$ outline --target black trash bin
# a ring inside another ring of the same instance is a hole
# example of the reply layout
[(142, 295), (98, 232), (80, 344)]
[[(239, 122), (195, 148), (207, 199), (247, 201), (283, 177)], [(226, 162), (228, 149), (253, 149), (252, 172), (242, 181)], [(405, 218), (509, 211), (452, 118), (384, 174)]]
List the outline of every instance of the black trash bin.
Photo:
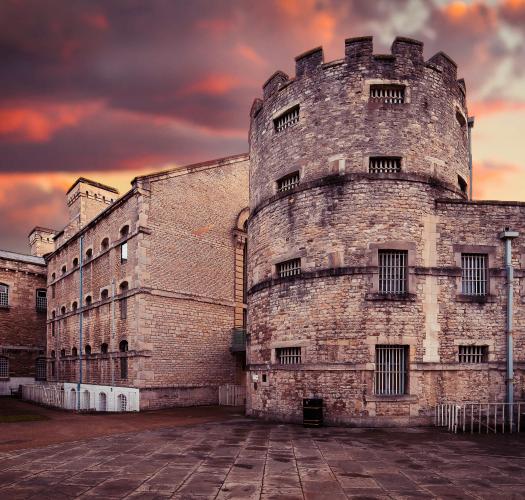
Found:
[(317, 398), (311, 398), (307, 399), (303, 399), (303, 425), (306, 427), (321, 427), (323, 423), (323, 399)]

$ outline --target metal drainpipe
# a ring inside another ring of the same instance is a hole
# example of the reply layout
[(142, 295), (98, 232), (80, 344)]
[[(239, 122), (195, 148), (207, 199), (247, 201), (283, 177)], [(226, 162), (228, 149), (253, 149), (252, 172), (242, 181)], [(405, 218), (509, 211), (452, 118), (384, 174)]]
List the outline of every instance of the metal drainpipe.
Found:
[(77, 410), (80, 411), (80, 393), (83, 375), (82, 364), (82, 354), (83, 332), (83, 309), (82, 311), (83, 303), (83, 257), (84, 237), (83, 234), (80, 238), (80, 247), (79, 270), (79, 311), (80, 309), (79, 319), (79, 377), (77, 385)]
[(111, 332), (109, 362), (110, 360), (111, 384), (113, 386), (115, 385), (114, 366), (113, 354), (115, 333), (115, 290), (116, 292), (115, 285), (115, 280), (113, 277), (112, 282), (112, 291), (111, 314)]
[(474, 117), (469, 117), (467, 121), (468, 144), (469, 160), (469, 177), (470, 175), (469, 184), (469, 199), (472, 200), (473, 198), (473, 166), (472, 143), (472, 133), (471, 129), (473, 128), (474, 124)]
[[(513, 328), (513, 277), (512, 254), (512, 247), (511, 243), (513, 239), (518, 237), (519, 233), (515, 231), (511, 231), (507, 226), (504, 231), (500, 233), (499, 237), (504, 241), (505, 249), (505, 260), (506, 274), (507, 296), (506, 319), (506, 403), (513, 404), (513, 379), (514, 375), (513, 370), (513, 336), (512, 332)], [(508, 412), (512, 412), (511, 407)]]

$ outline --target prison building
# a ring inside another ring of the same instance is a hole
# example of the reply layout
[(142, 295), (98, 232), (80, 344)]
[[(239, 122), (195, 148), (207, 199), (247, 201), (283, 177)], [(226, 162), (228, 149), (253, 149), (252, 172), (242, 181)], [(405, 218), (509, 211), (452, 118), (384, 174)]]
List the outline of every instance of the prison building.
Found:
[(322, 47), (297, 56), (294, 77), (277, 70), (264, 84), (262, 98), (255, 99), (250, 112), (250, 217), (248, 223), (248, 414), (266, 419), (301, 422), (303, 398), (322, 398), (327, 423), (366, 426), (430, 424), (435, 406), (443, 402), (505, 401), (507, 347), (506, 308), (508, 297), (505, 246), (510, 243), (513, 267), (514, 356), (513, 393), (515, 400), (525, 399), (525, 203), (471, 200), (468, 195), (471, 185), (469, 134), (473, 122), (468, 116), (465, 81), (458, 79), (455, 61), (441, 51), (425, 61), (422, 42), (396, 37), (389, 54), (374, 54), (371, 36), (346, 40), (344, 59), (324, 63)]

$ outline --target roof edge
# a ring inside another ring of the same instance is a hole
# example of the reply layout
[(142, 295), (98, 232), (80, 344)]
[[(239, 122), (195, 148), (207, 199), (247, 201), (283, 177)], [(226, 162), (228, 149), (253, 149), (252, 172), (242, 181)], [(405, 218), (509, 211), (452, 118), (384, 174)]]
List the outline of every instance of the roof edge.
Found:
[(78, 183), (82, 182), (107, 191), (112, 192), (118, 195), (119, 191), (115, 188), (87, 178), (83, 177), (79, 177), (68, 190), (66, 193), (66, 195), (70, 193)]

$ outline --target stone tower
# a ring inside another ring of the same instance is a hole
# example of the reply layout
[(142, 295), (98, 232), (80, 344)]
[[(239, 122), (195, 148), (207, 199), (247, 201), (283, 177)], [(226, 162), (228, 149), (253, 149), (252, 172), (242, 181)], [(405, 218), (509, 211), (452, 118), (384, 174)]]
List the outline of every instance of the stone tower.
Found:
[[(248, 229), (248, 310), (250, 379), (248, 386), (248, 413), (278, 420), (298, 421), (302, 415), (302, 398), (323, 397), (328, 422), (368, 425), (425, 421), (434, 402), (432, 363), (439, 363), (441, 326), (437, 301), (437, 278), (431, 274), (439, 262), (435, 205), (438, 199), (466, 200), (469, 177), (468, 126), (465, 81), (457, 79), (456, 64), (441, 51), (425, 62), (422, 42), (396, 37), (389, 54), (374, 55), (371, 36), (345, 40), (345, 58), (324, 64), (322, 47), (297, 56), (295, 78), (278, 71), (263, 85), (263, 98), (254, 100), (250, 115), (250, 217)], [(385, 367), (400, 372), (383, 376), (379, 373)]]

